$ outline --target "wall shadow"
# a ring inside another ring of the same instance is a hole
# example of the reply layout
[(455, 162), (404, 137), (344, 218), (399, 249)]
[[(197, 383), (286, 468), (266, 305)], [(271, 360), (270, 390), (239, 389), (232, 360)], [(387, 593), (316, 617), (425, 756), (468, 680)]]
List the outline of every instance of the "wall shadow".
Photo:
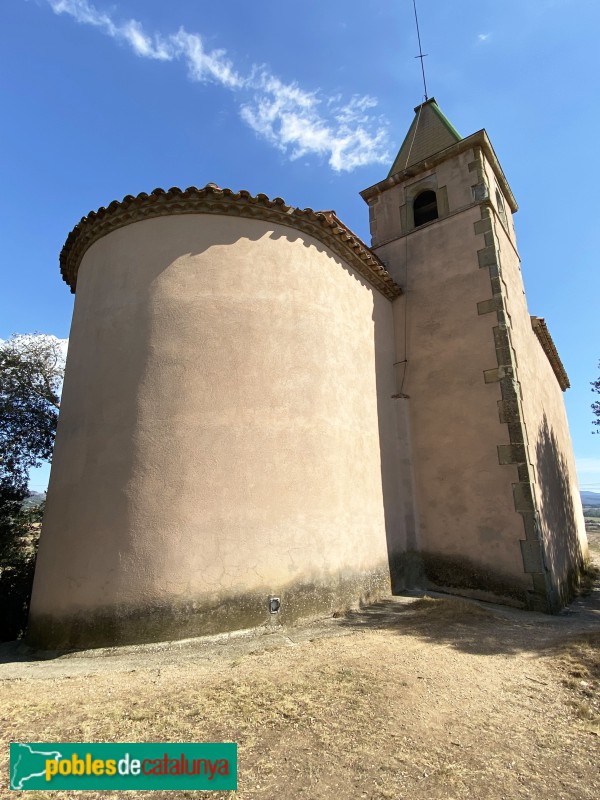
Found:
[[(571, 643), (587, 638), (600, 655), (600, 608), (579, 615), (556, 617), (513, 609), (499, 611), (494, 607), (455, 597), (424, 597), (411, 601), (386, 600), (349, 613), (338, 623), (343, 627), (357, 631), (381, 630), (394, 632), (403, 637), (414, 636), (427, 643), (451, 648), (461, 652), (482, 656), (519, 654), (548, 655), (562, 650)], [(600, 591), (600, 581), (596, 587)]]
[(76, 651), (72, 649), (68, 650), (57, 650), (41, 651), (30, 647), (21, 639), (0, 643), (0, 664), (27, 663), (37, 663), (43, 661), (49, 661), (57, 659)]
[(563, 605), (571, 600), (579, 584), (582, 571), (585, 565), (585, 556), (579, 534), (581, 511), (581, 503), (579, 497), (574, 495), (578, 487), (569, 480), (570, 470), (555, 434), (544, 414), (535, 445), (537, 476), (537, 483), (539, 490), (539, 516), (545, 552), (546, 565), (550, 572), (554, 592), (559, 605)]
[(394, 363), (396, 359), (394, 302), (375, 297), (373, 313), (375, 361), (375, 375), (380, 453), (381, 477), (388, 558), (392, 593), (397, 594), (409, 588), (424, 586), (423, 560), (418, 550), (410, 436), (408, 398), (398, 396)]
[[(151, 270), (148, 264), (144, 264), (149, 283), (171, 266), (173, 262), (184, 256), (192, 257), (201, 255), (216, 246), (221, 247), (232, 246), (243, 240), (257, 242), (267, 238), (274, 241), (285, 240), (291, 244), (299, 242), (307, 249), (314, 248), (320, 253), (326, 254), (342, 269), (363, 285), (376, 289), (357, 269), (351, 262), (358, 257), (349, 245), (347, 252), (340, 239), (339, 252), (318, 237), (318, 228), (312, 233), (305, 231), (291, 219), (287, 225), (285, 221), (273, 221), (256, 217), (234, 214), (220, 214), (212, 212), (160, 216), (134, 222), (136, 228), (143, 230), (145, 225), (164, 225), (168, 227), (173, 225), (173, 220), (192, 220), (199, 218), (216, 222), (210, 228), (210, 237), (207, 237), (206, 229), (200, 226), (195, 230), (193, 225), (189, 225), (184, 237), (168, 245), (165, 240), (161, 245), (162, 263)], [(232, 225), (218, 225), (220, 219), (235, 223)], [(257, 271), (262, 268), (261, 262), (257, 260)], [(114, 231), (127, 230), (127, 225)]]

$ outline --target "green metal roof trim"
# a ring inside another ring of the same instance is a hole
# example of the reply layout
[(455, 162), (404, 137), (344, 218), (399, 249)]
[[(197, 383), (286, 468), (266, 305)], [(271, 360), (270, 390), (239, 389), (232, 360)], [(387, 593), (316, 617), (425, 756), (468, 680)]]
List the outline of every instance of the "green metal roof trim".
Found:
[(456, 129), (443, 113), (433, 97), (430, 102), (432, 103), (431, 108), (437, 115), (442, 122), (447, 128), (451, 134), (455, 137), (456, 141), (460, 141), (463, 137), (460, 135)]
[(415, 108), (415, 116), (391, 169), (388, 177), (454, 144), (462, 139), (460, 135), (443, 113), (437, 104), (434, 97)]
[[(474, 147), (481, 148), (487, 160), (491, 166), (502, 191), (512, 212), (517, 212), (518, 206), (487, 134), (485, 130), (481, 130), (461, 139), (450, 146), (424, 159), (419, 166), (420, 171), (431, 169), (449, 159)], [(365, 189), (360, 192), (361, 197), (368, 203), (374, 198), (396, 185), (402, 183), (416, 174), (411, 166), (406, 170), (402, 170), (390, 175), (376, 184)]]

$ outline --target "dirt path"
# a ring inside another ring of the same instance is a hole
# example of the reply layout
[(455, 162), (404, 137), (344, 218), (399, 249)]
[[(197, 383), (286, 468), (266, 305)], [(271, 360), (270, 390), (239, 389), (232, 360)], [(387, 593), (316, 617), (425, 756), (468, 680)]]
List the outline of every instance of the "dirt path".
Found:
[[(600, 795), (598, 760), (600, 753), (600, 587), (556, 618), (449, 599), (398, 598), (342, 619), (285, 631), (73, 655), (45, 661), (20, 660), (14, 646), (4, 646), (0, 666), (0, 715), (2, 741), (237, 741), (239, 745), (239, 792), (211, 793), (210, 797), (269, 798), (387, 798), (395, 800), (565, 798), (597, 800)], [(197, 793), (106, 793), (103, 797), (198, 798)], [(2, 746), (0, 797), (7, 797), (8, 747)], [(74, 794), (29, 792), (22, 797), (63, 799)]]

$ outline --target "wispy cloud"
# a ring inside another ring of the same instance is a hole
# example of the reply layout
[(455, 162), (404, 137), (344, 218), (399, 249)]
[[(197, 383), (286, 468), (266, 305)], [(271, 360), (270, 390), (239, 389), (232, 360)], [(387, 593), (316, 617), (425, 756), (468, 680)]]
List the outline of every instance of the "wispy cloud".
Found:
[(284, 152), (288, 152), (293, 160), (312, 153), (328, 157), (330, 166), (336, 171), (347, 170), (384, 160), (388, 157), (387, 150), (387, 125), (378, 127), (369, 116), (368, 110), (376, 105), (376, 101), (369, 97), (353, 97), (344, 104), (338, 96), (325, 99), (314, 92), (307, 92), (295, 84), (286, 84), (267, 72), (263, 72), (259, 77), (253, 77), (253, 85), (258, 88), (251, 100), (243, 104), (241, 110), (242, 119), (256, 132)]
[(206, 50), (201, 34), (189, 32), (182, 28), (176, 33), (165, 36), (146, 32), (140, 22), (132, 19), (120, 22), (107, 13), (98, 9), (87, 0), (47, 0), (55, 14), (68, 14), (79, 23), (96, 27), (104, 34), (130, 47), (137, 56), (162, 61), (180, 61), (186, 65), (189, 78), (194, 81), (215, 83), (235, 93), (242, 120), (257, 134), (293, 159), (312, 154), (325, 158), (334, 171), (349, 171), (366, 164), (386, 162), (388, 158), (388, 123), (375, 113), (376, 100), (367, 96), (354, 96), (345, 100), (340, 96), (326, 96), (318, 91), (308, 92), (296, 83), (285, 83), (264, 67), (254, 67), (248, 75), (241, 75), (223, 50)]
[(93, 26), (98, 28), (104, 33), (115, 39), (121, 40), (129, 44), (136, 54), (143, 57), (165, 60), (172, 60), (173, 56), (168, 45), (158, 37), (151, 38), (143, 30), (140, 24), (134, 20), (129, 20), (119, 25), (115, 23), (109, 15), (98, 10), (86, 0), (47, 0), (56, 14), (67, 14), (76, 19), (79, 23)]
[(480, 33), (477, 38), (479, 43), (483, 43), (489, 41), (491, 37), (491, 33)]

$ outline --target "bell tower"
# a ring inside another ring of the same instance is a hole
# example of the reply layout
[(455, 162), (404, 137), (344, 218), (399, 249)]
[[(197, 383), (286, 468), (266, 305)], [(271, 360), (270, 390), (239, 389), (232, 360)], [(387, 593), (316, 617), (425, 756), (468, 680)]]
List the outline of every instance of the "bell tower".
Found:
[(415, 108), (415, 116), (387, 178), (360, 193), (369, 206), (372, 248), (404, 293), (394, 301), (396, 349), (396, 403), (405, 404), (410, 428), (417, 519), (414, 551), (403, 554), (395, 565), (396, 589), (418, 562), (425, 587), (553, 612), (570, 599), (587, 556), (583, 519), (562, 392), (570, 385), (544, 319), (530, 316), (526, 302), (513, 221), (517, 205), (485, 129), (462, 139), (432, 98)]

